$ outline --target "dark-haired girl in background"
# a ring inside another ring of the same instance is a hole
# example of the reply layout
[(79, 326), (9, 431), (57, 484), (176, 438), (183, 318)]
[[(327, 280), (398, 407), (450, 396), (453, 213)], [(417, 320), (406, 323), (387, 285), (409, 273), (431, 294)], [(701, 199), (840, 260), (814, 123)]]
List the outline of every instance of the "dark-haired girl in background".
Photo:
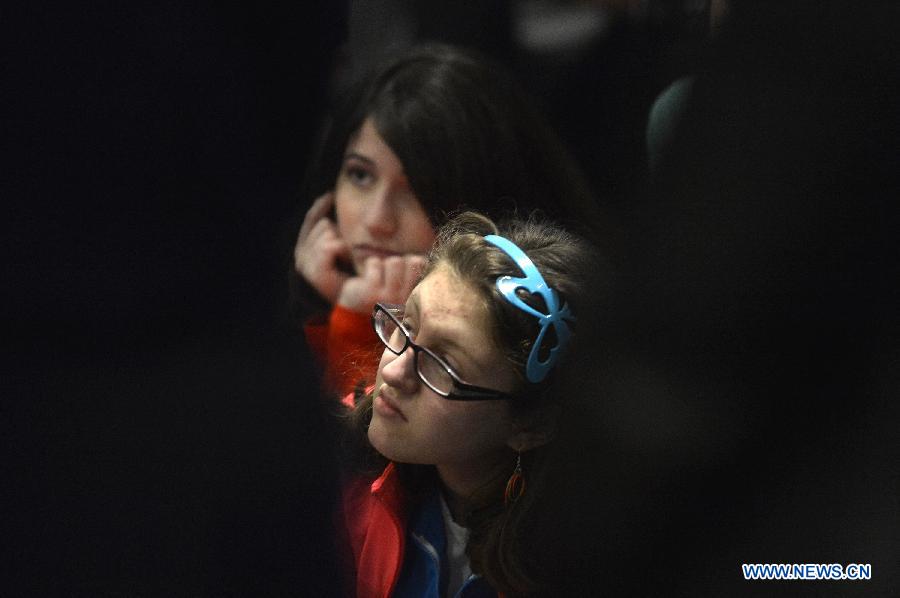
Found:
[(292, 308), (312, 348), (323, 359), (327, 386), (341, 394), (367, 383), (377, 361), (377, 341), (368, 322), (374, 302), (402, 303), (418, 278), (426, 253), (434, 239), (434, 227), (464, 206), (493, 215), (539, 209), (568, 224), (592, 225), (596, 207), (580, 172), (522, 90), (498, 66), (451, 46), (429, 45), (412, 50), (372, 74), (338, 102), (325, 130), (321, 155), (312, 173), (309, 196), (319, 196), (306, 213), (295, 245)]

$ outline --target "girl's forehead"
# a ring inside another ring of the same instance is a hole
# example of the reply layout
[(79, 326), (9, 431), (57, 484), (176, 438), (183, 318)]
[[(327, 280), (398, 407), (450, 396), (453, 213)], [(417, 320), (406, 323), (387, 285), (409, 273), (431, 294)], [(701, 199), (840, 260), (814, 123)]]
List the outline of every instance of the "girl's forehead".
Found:
[(389, 147), (376, 128), (374, 122), (368, 117), (362, 124), (359, 129), (352, 134), (348, 140), (347, 149), (376, 153), (385, 153), (389, 152), (393, 155), (393, 150)]
[(410, 299), (417, 313), (414, 317), (418, 335), (416, 341), (433, 350), (438, 349), (446, 351), (459, 362), (459, 366), (464, 370), (460, 372), (469, 382), (510, 391), (515, 387), (516, 379), (505, 356), (506, 352), (499, 347), (495, 341), (487, 308), (479, 292), (474, 285), (465, 281), (448, 266), (439, 264), (419, 285)]
[(429, 322), (452, 324), (477, 331), (483, 331), (486, 323), (486, 312), (474, 286), (461, 278), (447, 265), (439, 264), (422, 281), (416, 288), (410, 298), (422, 319), (423, 325)]

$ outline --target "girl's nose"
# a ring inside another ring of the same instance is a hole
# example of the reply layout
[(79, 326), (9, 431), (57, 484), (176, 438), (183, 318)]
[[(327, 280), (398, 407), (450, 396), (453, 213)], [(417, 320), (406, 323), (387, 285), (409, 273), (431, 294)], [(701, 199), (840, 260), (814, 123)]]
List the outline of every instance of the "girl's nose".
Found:
[(410, 346), (405, 351), (387, 363), (382, 368), (382, 379), (384, 382), (406, 394), (413, 394), (418, 388), (419, 380), (415, 370), (415, 366), (414, 351)]
[(364, 220), (366, 228), (372, 236), (377, 238), (390, 237), (396, 234), (398, 227), (398, 215), (396, 211), (396, 203), (392, 198), (392, 193), (390, 187), (384, 186), (374, 190), (367, 207)]

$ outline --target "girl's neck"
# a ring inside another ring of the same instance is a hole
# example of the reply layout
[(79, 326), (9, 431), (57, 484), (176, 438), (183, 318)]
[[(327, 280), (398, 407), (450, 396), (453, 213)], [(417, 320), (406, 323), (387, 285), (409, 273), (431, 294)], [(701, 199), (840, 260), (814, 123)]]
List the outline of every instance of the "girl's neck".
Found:
[(465, 515), (469, 508), (470, 503), (464, 498), (452, 492), (445, 486), (442, 489), (442, 495), (454, 522), (458, 524), (463, 524), (465, 521)]
[(483, 462), (477, 467), (466, 467), (442, 465), (436, 466), (444, 497), (453, 519), (458, 523), (464, 523), (468, 512), (477, 498), (500, 480), (507, 468), (512, 473), (513, 466), (508, 455), (502, 454), (493, 459)]

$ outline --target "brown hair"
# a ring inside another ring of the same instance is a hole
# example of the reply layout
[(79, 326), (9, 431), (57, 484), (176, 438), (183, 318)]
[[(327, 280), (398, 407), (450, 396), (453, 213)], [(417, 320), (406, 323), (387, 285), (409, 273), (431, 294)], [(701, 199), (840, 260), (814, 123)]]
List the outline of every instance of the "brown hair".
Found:
[(445, 223), (449, 214), (465, 208), (492, 214), (552, 210), (568, 225), (583, 225), (585, 220), (598, 219), (597, 206), (584, 174), (527, 93), (502, 66), (470, 50), (434, 43), (414, 47), (394, 57), (345, 89), (341, 89), (322, 132), (321, 145), (307, 184), (309, 195), (316, 196), (333, 187), (348, 142), (370, 116), (378, 132), (399, 159), (414, 191), (436, 227)]

